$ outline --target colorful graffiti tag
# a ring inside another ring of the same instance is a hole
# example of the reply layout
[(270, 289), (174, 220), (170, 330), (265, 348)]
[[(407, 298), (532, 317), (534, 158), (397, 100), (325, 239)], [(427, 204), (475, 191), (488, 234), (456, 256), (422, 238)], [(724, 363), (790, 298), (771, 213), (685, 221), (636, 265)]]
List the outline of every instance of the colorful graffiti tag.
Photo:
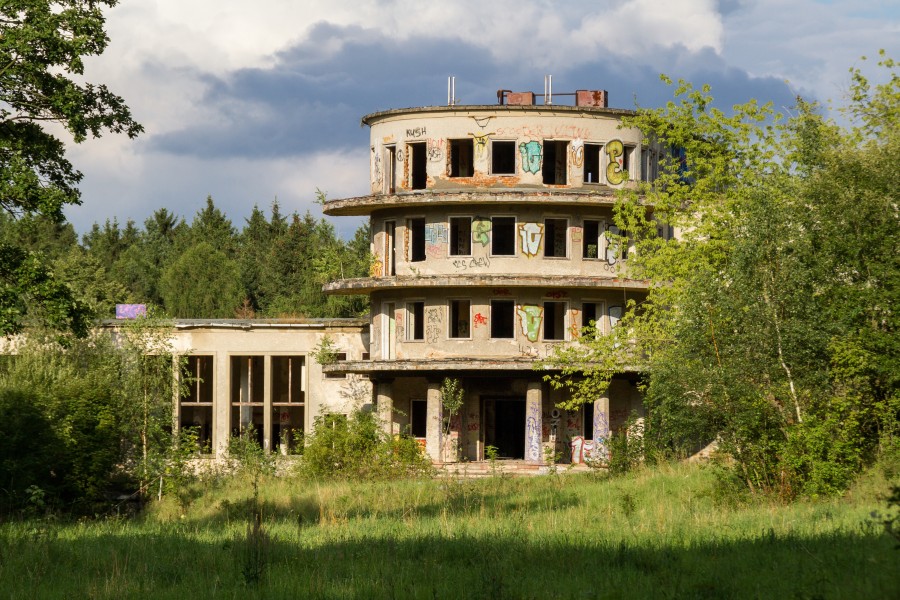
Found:
[(474, 243), (478, 243), (486, 247), (490, 242), (491, 222), (489, 217), (476, 216), (472, 222), (472, 238)]
[(520, 324), (523, 335), (531, 342), (536, 342), (539, 335), (543, 318), (543, 307), (536, 305), (519, 305), (517, 308), (517, 313), (520, 319)]
[(520, 142), (519, 147), (521, 158), (523, 171), (535, 174), (541, 171), (542, 147), (538, 141)]
[(519, 233), (521, 240), (521, 248), (523, 253), (529, 257), (533, 257), (537, 255), (540, 249), (543, 236), (544, 224), (528, 222), (519, 224)]

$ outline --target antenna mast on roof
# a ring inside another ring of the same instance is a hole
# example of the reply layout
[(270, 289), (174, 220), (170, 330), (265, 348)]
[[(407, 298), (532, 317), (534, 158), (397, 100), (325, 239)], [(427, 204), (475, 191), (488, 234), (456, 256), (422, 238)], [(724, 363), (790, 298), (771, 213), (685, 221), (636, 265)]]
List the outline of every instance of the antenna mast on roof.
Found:
[(448, 106), (453, 106), (456, 104), (455, 87), (455, 76), (448, 76)]
[(552, 105), (552, 75), (545, 75), (544, 82), (544, 103), (547, 105)]

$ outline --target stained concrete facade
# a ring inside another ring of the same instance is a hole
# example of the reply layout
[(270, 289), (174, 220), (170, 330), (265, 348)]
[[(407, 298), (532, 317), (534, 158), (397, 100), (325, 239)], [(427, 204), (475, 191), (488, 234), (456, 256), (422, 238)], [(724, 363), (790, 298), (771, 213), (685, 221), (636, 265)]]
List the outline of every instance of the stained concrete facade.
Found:
[(215, 456), (224, 456), (230, 436), (252, 425), (262, 446), (272, 451), (287, 452), (301, 440), (299, 434), (311, 432), (315, 417), (329, 413), (347, 413), (361, 402), (368, 402), (372, 395), (369, 379), (347, 374), (325, 374), (313, 355), (324, 339), (329, 339), (339, 360), (360, 360), (368, 350), (368, 323), (357, 319), (226, 320), (179, 320), (175, 322), (171, 340), (174, 351), (186, 359), (185, 377), (187, 395), (176, 400), (175, 417), (178, 427), (197, 427), (202, 444)]
[[(335, 294), (368, 294), (371, 301), (370, 358), (325, 369), (368, 376), (373, 384), (376, 404), (388, 433), (409, 432), (420, 438), (434, 461), (485, 459), (487, 445), (496, 447), (500, 456), (541, 463), (550, 449), (578, 462), (595, 448), (595, 457), (604, 452), (607, 436), (642, 406), (634, 372), (619, 373), (604, 398), (570, 413), (556, 408), (564, 392), (551, 389), (533, 367), (536, 360), (577, 339), (592, 322), (601, 335), (614, 327), (628, 300), (641, 300), (648, 284), (628, 277), (629, 244), (617, 242), (611, 213), (617, 189), (655, 178), (661, 149), (644, 143), (638, 129), (620, 127), (625, 111), (606, 108), (606, 92), (581, 90), (575, 106), (534, 105), (534, 94), (501, 92), (499, 105), (429, 107), (382, 111), (362, 118), (370, 128), (370, 195), (326, 201), (324, 209), (328, 215), (367, 215), (371, 222), (373, 265), (370, 277), (332, 282), (324, 289)], [(463, 412), (454, 418), (447, 437), (440, 401), (440, 383), (446, 376), (460, 379), (467, 395)]]

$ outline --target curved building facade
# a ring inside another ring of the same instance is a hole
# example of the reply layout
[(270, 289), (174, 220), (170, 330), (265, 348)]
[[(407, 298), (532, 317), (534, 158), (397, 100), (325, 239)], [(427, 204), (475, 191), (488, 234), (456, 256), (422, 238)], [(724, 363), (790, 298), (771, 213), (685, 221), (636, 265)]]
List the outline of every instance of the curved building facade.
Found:
[[(638, 129), (621, 127), (621, 119), (630, 112), (608, 108), (603, 91), (578, 91), (575, 106), (535, 105), (533, 94), (499, 92), (500, 105), (429, 107), (382, 111), (362, 118), (370, 130), (370, 194), (325, 202), (326, 215), (366, 215), (371, 223), (373, 264), (370, 277), (331, 282), (325, 289), (334, 294), (368, 294), (371, 301), (370, 348), (367, 360), (346, 362), (332, 369), (366, 374), (373, 381), (377, 407), (390, 434), (408, 431), (421, 439), (433, 460), (484, 460), (489, 445), (502, 457), (542, 463), (551, 451), (577, 462), (605, 451), (604, 440), (633, 412), (643, 410), (634, 372), (617, 375), (606, 395), (574, 412), (555, 408), (565, 391), (551, 389), (533, 363), (581, 336), (583, 327), (593, 323), (601, 334), (614, 327), (627, 301), (644, 296), (647, 283), (627, 278), (628, 244), (613, 242), (612, 208), (616, 189), (655, 178), (659, 150), (644, 142)], [(448, 423), (441, 412), (440, 385), (445, 378), (458, 378), (466, 394), (463, 410)]]

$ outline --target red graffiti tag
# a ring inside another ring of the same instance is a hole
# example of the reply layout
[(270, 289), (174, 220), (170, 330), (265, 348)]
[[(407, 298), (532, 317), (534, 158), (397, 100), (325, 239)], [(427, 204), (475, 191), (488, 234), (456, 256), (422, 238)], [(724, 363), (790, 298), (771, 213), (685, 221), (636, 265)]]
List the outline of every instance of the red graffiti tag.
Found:
[(486, 325), (487, 323), (487, 319), (484, 315), (480, 313), (476, 313), (474, 317), (474, 324), (477, 325)]

